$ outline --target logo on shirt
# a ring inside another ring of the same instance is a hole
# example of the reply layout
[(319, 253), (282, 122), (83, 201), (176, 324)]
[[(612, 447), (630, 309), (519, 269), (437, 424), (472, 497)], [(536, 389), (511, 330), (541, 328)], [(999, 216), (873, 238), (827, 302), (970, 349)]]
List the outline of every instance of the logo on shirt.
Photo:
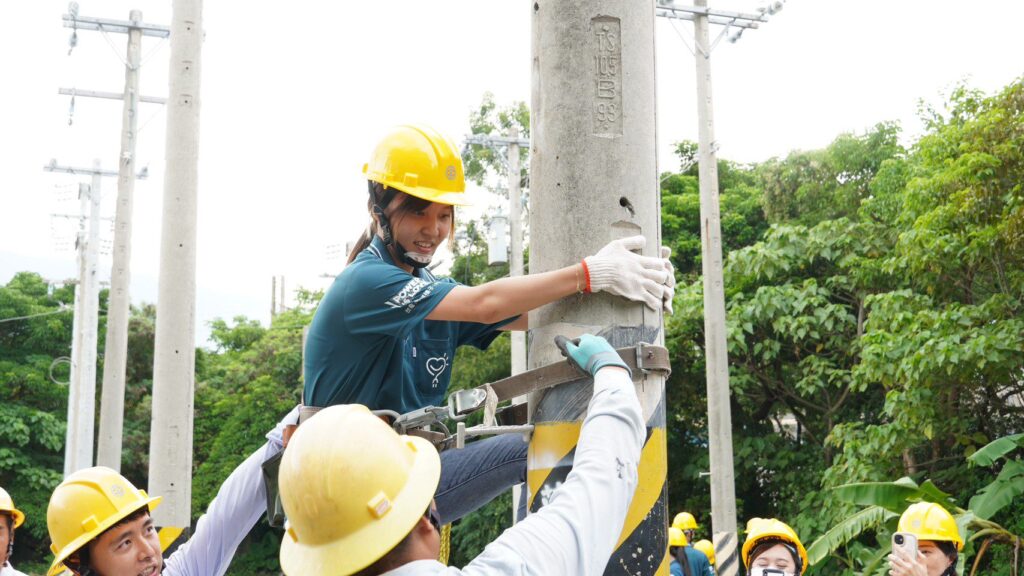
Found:
[(416, 304), (433, 293), (434, 288), (434, 284), (423, 280), (419, 278), (412, 278), (398, 293), (386, 301), (385, 304), (390, 307), (399, 309), (404, 308), (406, 313), (410, 312), (414, 309)]
[(425, 366), (429, 375), (433, 377), (432, 385), (435, 389), (438, 385), (439, 379), (447, 368), (449, 363), (446, 353), (442, 357), (433, 357), (426, 360)]

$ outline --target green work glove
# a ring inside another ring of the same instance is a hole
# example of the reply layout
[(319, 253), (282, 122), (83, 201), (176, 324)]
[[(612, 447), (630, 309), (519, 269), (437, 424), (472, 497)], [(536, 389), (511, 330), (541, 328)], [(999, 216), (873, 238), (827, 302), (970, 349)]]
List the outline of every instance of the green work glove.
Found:
[(631, 373), (629, 368), (616, 351), (604, 338), (584, 333), (580, 338), (573, 340), (563, 340), (558, 347), (562, 348), (564, 343), (564, 352), (576, 365), (589, 374), (593, 376), (602, 368), (608, 366), (618, 366)]

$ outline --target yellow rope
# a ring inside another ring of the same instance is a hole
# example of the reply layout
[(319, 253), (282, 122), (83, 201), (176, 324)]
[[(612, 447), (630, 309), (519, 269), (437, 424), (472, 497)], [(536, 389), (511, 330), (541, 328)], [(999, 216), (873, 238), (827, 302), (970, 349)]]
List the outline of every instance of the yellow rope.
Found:
[(446, 524), (441, 528), (440, 539), (439, 562), (447, 566), (450, 555), (450, 542), (451, 524)]

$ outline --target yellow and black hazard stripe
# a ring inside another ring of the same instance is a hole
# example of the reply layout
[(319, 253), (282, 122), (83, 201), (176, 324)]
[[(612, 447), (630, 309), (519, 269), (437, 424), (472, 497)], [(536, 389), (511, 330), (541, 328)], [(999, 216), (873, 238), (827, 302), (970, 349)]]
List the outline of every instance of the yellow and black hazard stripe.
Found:
[(744, 573), (743, 567), (740, 565), (739, 556), (737, 549), (738, 541), (737, 533), (727, 532), (718, 532), (713, 535), (713, 543), (717, 565), (716, 566), (716, 574), (719, 576), (733, 576)]
[[(648, 421), (646, 438), (638, 468), (639, 483), (631, 504), (616, 548), (609, 561), (606, 573), (624, 573), (648, 576), (669, 574), (670, 559), (667, 554), (667, 450), (665, 430), (664, 396)], [(535, 416), (535, 427), (531, 442), (527, 478), (529, 489), (528, 505), (531, 513), (541, 509), (552, 492), (563, 483), (571, 470), (582, 422), (577, 420), (561, 421), (539, 421), (536, 416), (544, 413), (543, 409), (549, 398), (545, 398)], [(563, 386), (562, 395), (578, 400), (580, 396), (574, 385)], [(558, 416), (568, 417), (572, 410), (565, 410), (566, 404), (556, 404)], [(577, 404), (570, 400), (567, 404)]]
[(185, 542), (188, 538), (188, 531), (181, 527), (165, 526), (158, 529), (158, 537), (162, 552), (166, 555)]

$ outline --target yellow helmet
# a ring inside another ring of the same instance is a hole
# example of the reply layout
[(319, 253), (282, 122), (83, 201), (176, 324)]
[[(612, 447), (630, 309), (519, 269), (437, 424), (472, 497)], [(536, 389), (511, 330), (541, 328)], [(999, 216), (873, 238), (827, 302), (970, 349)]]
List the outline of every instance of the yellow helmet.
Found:
[(705, 538), (694, 543), (693, 547), (706, 555), (712, 567), (715, 563), (715, 554), (713, 544)]
[(104, 467), (92, 467), (74, 472), (57, 487), (51, 496), (47, 511), (47, 524), (55, 559), (48, 572), (48, 576), (53, 576), (65, 570), (64, 562), (68, 557), (118, 522), (147, 505), (152, 512), (160, 502), (161, 497), (149, 497), (144, 490), (138, 489), (114, 470)]
[(382, 557), (407, 536), (428, 509), (440, 479), (440, 457), (431, 443), (419, 437), (400, 436), (363, 405), (336, 405), (324, 409), (297, 429), (284, 453), (279, 470), (280, 497), (288, 520), (280, 552), (280, 563), (285, 574), (309, 576), (349, 574), (359, 571)]
[(9, 494), (2, 488), (0, 488), (0, 513), (6, 512), (12, 516), (14, 528), (18, 528), (24, 521), (25, 517), (23, 513), (15, 507), (13, 500)]
[(795, 547), (798, 554), (800, 562), (798, 574), (806, 570), (809, 564), (806, 550), (794, 530), (787, 524), (776, 519), (752, 518), (746, 525), (747, 536), (741, 550), (741, 555), (744, 563), (749, 569), (750, 565), (750, 554), (757, 545), (766, 539), (778, 540)]
[(693, 515), (688, 512), (681, 512), (676, 515), (671, 526), (684, 530), (689, 530), (691, 529), (696, 530), (698, 526)]
[(465, 180), (461, 158), (452, 142), (430, 127), (419, 125), (402, 125), (394, 128), (379, 142), (372, 154), (369, 162), (363, 166), (363, 172), (368, 179), (428, 201), (451, 205), (466, 205), (470, 203), (465, 192)]
[(898, 531), (911, 533), (917, 536), (918, 540), (955, 542), (958, 550), (962, 550), (964, 543), (953, 516), (943, 507), (934, 503), (920, 502), (911, 505), (901, 516), (898, 523)]
[(669, 527), (669, 547), (687, 546), (688, 544), (687, 538), (681, 529), (674, 527)]

